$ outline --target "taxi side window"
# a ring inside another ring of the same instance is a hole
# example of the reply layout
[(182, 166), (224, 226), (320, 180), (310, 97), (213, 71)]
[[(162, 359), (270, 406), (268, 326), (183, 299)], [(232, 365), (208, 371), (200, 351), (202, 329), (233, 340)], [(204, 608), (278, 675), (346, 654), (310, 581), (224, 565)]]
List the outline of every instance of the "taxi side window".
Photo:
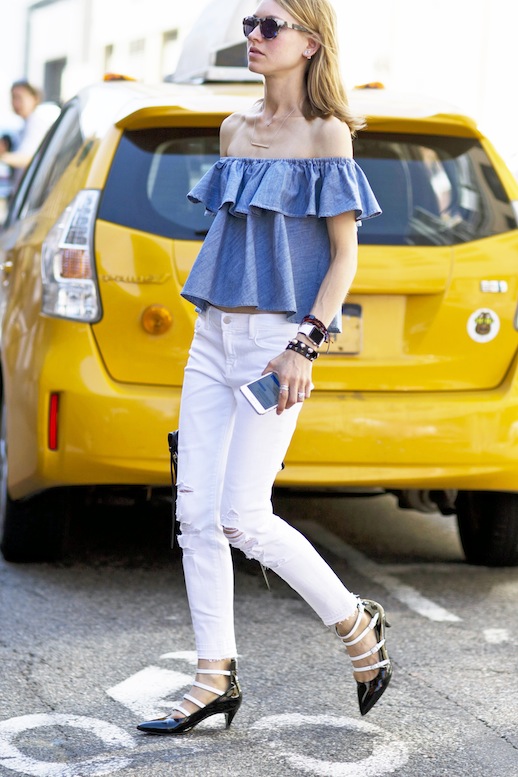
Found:
[(24, 214), (32, 212), (40, 208), (61, 176), (80, 148), (83, 142), (79, 119), (79, 113), (76, 105), (70, 104), (63, 112), (44, 150), (36, 170), (30, 182), (23, 208)]

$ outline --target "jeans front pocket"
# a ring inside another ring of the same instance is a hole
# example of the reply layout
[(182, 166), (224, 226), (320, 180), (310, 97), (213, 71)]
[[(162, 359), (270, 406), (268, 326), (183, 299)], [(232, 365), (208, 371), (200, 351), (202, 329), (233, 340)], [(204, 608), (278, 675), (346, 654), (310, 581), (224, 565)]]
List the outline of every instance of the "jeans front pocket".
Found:
[(259, 327), (254, 334), (253, 341), (256, 347), (265, 351), (279, 353), (285, 349), (289, 341), (296, 335), (298, 325), (287, 322), (283, 323), (276, 327), (271, 326), (265, 327)]

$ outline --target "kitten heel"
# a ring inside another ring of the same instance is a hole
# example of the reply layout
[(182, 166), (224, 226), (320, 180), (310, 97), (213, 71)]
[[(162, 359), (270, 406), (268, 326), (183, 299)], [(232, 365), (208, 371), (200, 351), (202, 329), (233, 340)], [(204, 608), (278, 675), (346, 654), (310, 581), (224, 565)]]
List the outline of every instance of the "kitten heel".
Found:
[[(380, 669), (373, 680), (357, 681), (358, 698), (361, 715), (367, 714), (376, 703), (385, 691), (389, 684), (393, 673), (393, 667), (386, 648), (385, 630), (389, 625), (386, 620), (384, 609), (379, 603), (369, 599), (364, 600), (358, 600), (358, 613), (355, 624), (350, 632), (344, 635), (340, 635), (335, 627), (336, 634), (347, 648), (356, 644), (366, 637), (370, 631), (374, 632), (376, 643), (371, 649), (359, 655), (350, 656), (354, 672), (365, 672)], [(356, 661), (377, 655), (380, 660), (366, 666), (355, 666)], [(371, 616), (370, 622), (365, 629), (355, 636), (360, 626), (365, 611)]]

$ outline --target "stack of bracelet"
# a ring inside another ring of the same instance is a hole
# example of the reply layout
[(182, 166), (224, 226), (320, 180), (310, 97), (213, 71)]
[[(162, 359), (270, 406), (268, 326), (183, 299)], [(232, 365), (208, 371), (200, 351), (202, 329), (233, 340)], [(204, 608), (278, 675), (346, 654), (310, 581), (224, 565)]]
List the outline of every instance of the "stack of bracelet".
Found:
[(317, 350), (323, 342), (329, 342), (329, 334), (327, 329), (324, 324), (313, 315), (311, 314), (304, 317), (297, 333), (303, 335), (313, 344), (311, 346), (296, 338), (292, 340), (288, 343), (287, 350), (291, 350), (303, 356), (313, 362), (319, 355)]
[[(328, 330), (324, 324), (312, 314), (308, 314), (303, 319), (299, 330), (318, 347), (323, 343), (321, 342), (329, 343), (329, 334)], [(308, 328), (307, 324), (311, 325), (311, 329)]]

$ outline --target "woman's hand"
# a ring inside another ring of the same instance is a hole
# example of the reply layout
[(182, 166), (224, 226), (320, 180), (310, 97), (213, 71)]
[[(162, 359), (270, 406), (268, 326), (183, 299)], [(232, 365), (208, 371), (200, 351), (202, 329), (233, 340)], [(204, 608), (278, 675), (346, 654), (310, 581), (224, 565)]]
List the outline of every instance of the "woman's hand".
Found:
[(276, 372), (280, 385), (279, 400), (276, 413), (280, 414), (285, 410), (310, 397), (312, 386), (311, 376), (312, 370), (312, 362), (301, 354), (286, 350), (269, 362), (263, 373)]

